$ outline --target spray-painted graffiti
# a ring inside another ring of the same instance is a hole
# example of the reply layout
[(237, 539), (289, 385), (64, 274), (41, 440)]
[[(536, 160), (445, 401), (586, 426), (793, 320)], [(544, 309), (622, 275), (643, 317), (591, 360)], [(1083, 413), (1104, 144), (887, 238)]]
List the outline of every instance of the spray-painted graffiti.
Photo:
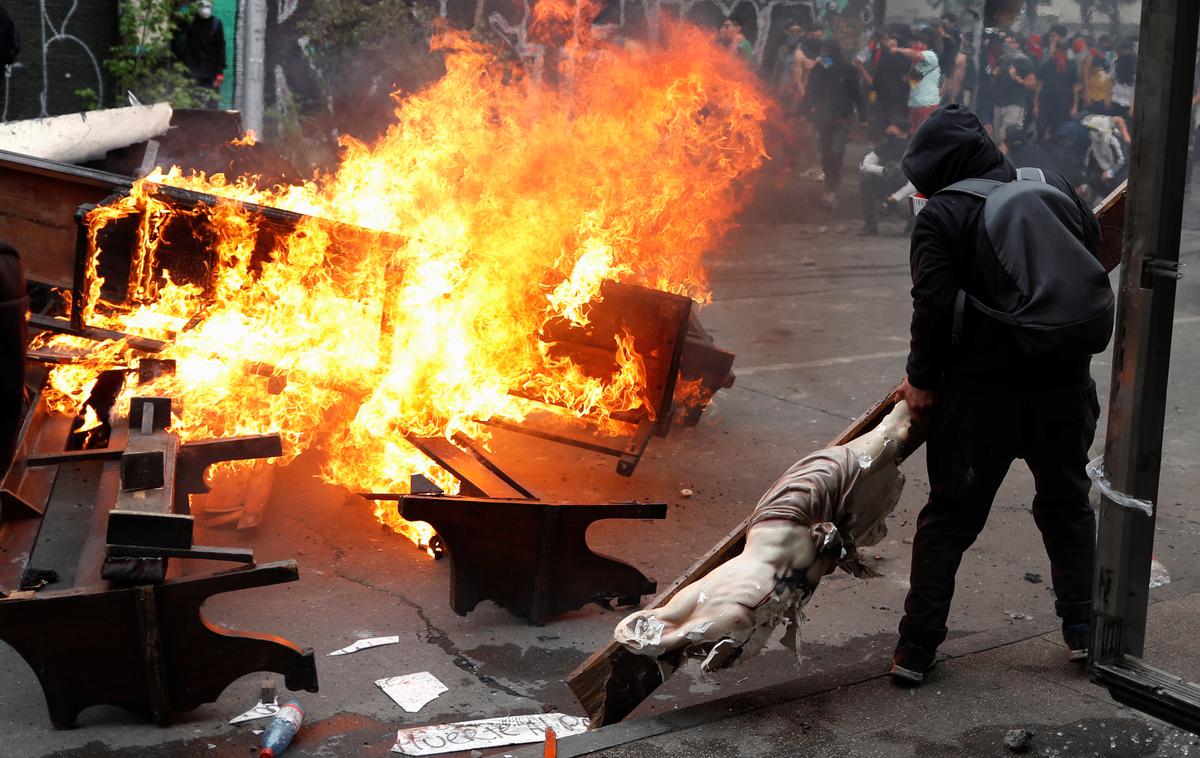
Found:
[(78, 0), (72, 0), (68, 9), (58, 20), (56, 24), (49, 11), (46, 0), (39, 0), (41, 35), (41, 62), (43, 86), (40, 98), (41, 116), (49, 116), (49, 82), (50, 70), (48, 65), (53, 46), (65, 44), (77, 46), (91, 64), (95, 75), (94, 82), (99, 101), (104, 103), (103, 74), (96, 56), (82, 39), (71, 32), (68, 28), (78, 8)]
[(17, 62), (5, 68), (2, 120), (9, 120), (61, 114), (80, 110), (82, 101), (77, 91), (90, 90), (103, 102), (106, 86), (105, 75), (101, 65), (102, 56), (117, 42), (116, 3), (82, 3), (77, 0), (38, 0), (34, 2), (8, 4), (6, 8), (17, 27), (23, 48)]
[[(610, 0), (599, 18), (630, 36), (657, 40), (663, 18), (683, 18), (703, 26), (716, 27), (724, 18), (734, 17), (740, 20), (748, 37), (753, 41), (753, 60), (757, 66), (769, 65), (784, 40), (784, 30), (794, 22), (825, 21), (845, 47), (856, 48), (861, 41), (862, 32), (874, 25), (877, 0), (848, 0), (832, 3), (838, 7), (828, 19), (824, 17), (823, 0)], [(495, 9), (486, 17), (491, 28), (505, 37), (519, 54), (537, 56), (542, 50), (528, 41), (532, 0), (520, 0), (520, 16)], [(447, 19), (447, 0), (440, 0), (440, 15)], [(480, 0), (480, 9), (486, 0)]]
[[(747, 35), (753, 42), (753, 59), (758, 66), (770, 61), (783, 39), (783, 30), (793, 22), (814, 20), (821, 17), (823, 0), (608, 0), (599, 20), (612, 24), (629, 36), (656, 40), (663, 18), (682, 18), (714, 28), (726, 17), (735, 16), (743, 22)], [(430, 11), (453, 26), (478, 26), (483, 22), (509, 42), (519, 55), (540, 58), (544, 50), (528, 38), (534, 0), (428, 0)], [(285, 58), (291, 58), (299, 35), (295, 22), (304, 15), (306, 0), (276, 0), (275, 30), (269, 35), (270, 45)], [(843, 0), (836, 3), (839, 23), (832, 26), (846, 32), (845, 44), (857, 44), (859, 34), (874, 24), (874, 12), (879, 0)], [(298, 73), (280, 61), (285, 80)], [(311, 59), (295, 62), (311, 68)]]
[[(854, 49), (861, 43), (863, 31), (873, 26), (876, 9), (882, 7), (881, 0), (655, 0), (606, 0), (595, 23), (613, 28), (616, 34), (632, 39), (656, 40), (668, 19), (684, 19), (715, 31), (726, 17), (737, 17), (753, 47), (753, 63), (768, 75), (775, 70), (779, 51), (786, 41), (785, 29), (796, 22), (824, 21), (844, 47)], [(277, 114), (296, 106), (321, 109), (330, 115), (330, 129), (365, 129), (373, 114), (389, 115), (391, 104), (387, 97), (391, 84), (382, 71), (388, 64), (394, 67), (399, 55), (394, 55), (382, 65), (373, 65), (365, 57), (336, 71), (325, 71), (319, 62), (322, 39), (306, 37), (305, 12), (314, 5), (313, 0), (275, 0), (268, 38), (267, 69), (273, 80), (274, 103), (267, 104)], [(506, 41), (517, 55), (528, 60), (535, 76), (554, 55), (530, 36), (535, 0), (417, 0), (408, 7), (418, 25), (411, 39), (396, 38), (397, 48), (424, 49), (437, 25), (480, 30)], [(827, 4), (837, 8), (826, 12)], [(834, 14), (825, 19), (823, 12)]]

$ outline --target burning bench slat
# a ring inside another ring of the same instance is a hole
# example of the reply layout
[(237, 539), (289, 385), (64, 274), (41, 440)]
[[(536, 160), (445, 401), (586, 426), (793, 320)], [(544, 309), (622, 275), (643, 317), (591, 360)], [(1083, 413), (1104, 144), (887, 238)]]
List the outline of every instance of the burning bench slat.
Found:
[[(691, 299), (635, 285), (607, 281), (587, 314), (591, 322), (580, 328), (563, 320), (550, 320), (540, 335), (554, 357), (568, 357), (587, 375), (603, 381), (612, 375), (618, 337), (629, 335), (645, 369), (645, 406), (622, 417), (618, 412), (611, 417), (628, 422), (629, 440), (619, 446), (619, 473), (631, 475), (648, 439), (640, 428), (645, 417), (652, 420), (656, 434), (665, 436), (671, 422), (673, 399), (691, 313)], [(403, 245), (403, 240), (395, 235), (272, 208), (162, 185), (154, 185), (155, 200), (177, 210), (168, 223), (156, 227), (158, 267), (144, 262), (134, 266), (133, 253), (143, 214), (137, 213), (107, 222), (97, 235), (98, 267), (105, 275), (105, 298), (118, 302), (142, 296), (137, 293), (152, 291), (164, 268), (170, 268), (173, 280), (208, 287), (215, 233), (204, 210), (229, 203), (253, 214), (260, 221), (255, 229), (254, 259), (262, 261), (279, 239), (295, 231), (304, 222), (315, 220), (334, 238), (351, 245)], [(73, 301), (82, 304), (91, 285), (85, 260), (93, 253), (84, 224), (91, 207), (81, 207)], [(385, 302), (380, 335), (380, 354), (386, 361), (390, 355), (390, 324), (398, 318), (391, 300)], [(553, 404), (555, 399), (526, 388), (516, 388), (522, 396)], [(73, 308), (72, 319), (77, 332), (88, 328), (79, 321), (79, 308)], [(274, 368), (264, 365), (253, 372), (275, 376)], [(346, 387), (350, 393), (366, 393), (370, 388)], [(569, 435), (560, 441), (571, 444)]]
[(482, 497), (524, 499), (537, 499), (533, 494), (495, 464), (475, 445), (462, 435), (456, 435), (453, 443), (443, 438), (424, 438), (408, 435), (405, 439), (443, 469), (461, 482), (460, 494), (471, 497)]
[(0, 497), (0, 599), (22, 588), (22, 582), (41, 529), (42, 520), (58, 474), (58, 466), (31, 467), (24, 463), (26, 457), (63, 449), (70, 433), (71, 420), (50, 414), (43, 395), (39, 391), (20, 431), (19, 445), (13, 462), (4, 477)]

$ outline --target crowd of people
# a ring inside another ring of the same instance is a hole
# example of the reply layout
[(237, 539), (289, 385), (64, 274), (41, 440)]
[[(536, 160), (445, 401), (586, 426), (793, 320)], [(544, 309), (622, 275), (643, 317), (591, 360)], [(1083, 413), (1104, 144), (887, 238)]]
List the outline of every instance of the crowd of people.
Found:
[[(845, 51), (824, 19), (792, 24), (776, 56), (763, 67), (763, 74), (779, 92), (786, 109), (801, 133), (810, 133), (818, 155), (826, 205), (835, 206), (841, 191), (847, 139), (857, 122), (874, 147), (861, 164), (865, 234), (875, 234), (880, 211), (908, 212), (902, 200), (914, 191), (898, 167), (908, 138), (940, 105), (966, 103), (977, 113), (987, 133), (1015, 165), (1054, 170), (1064, 175), (1084, 198), (1092, 203), (1110, 193), (1127, 175), (1137, 40), (1075, 34), (1058, 24), (1041, 33), (1024, 35), (1004, 30), (985, 29), (981, 55), (969, 54), (956, 17), (948, 12), (934, 25), (887, 24), (857, 51)], [(721, 30), (726, 44), (750, 61), (751, 47), (739, 22), (731, 19)]]

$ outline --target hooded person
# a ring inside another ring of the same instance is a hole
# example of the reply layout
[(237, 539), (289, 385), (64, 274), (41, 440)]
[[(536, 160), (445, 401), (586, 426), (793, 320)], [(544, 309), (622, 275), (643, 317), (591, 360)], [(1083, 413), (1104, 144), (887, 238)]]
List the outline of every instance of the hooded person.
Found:
[[(960, 292), (993, 309), (1005, 309), (1015, 282), (1003, 268), (983, 224), (984, 198), (946, 188), (966, 178), (1013, 182), (1017, 173), (968, 108), (953, 104), (934, 113), (912, 137), (901, 167), (917, 190), (929, 200), (916, 218), (910, 249), (913, 308), (907, 376), (898, 393), (928, 429), (927, 456), (930, 496), (919, 516), (913, 542), (910, 585), (892, 666), (892, 677), (908, 685), (920, 684), (936, 659), (936, 649), (945, 640), (955, 575), (965, 552), (983, 528), (994, 497), (1014, 459), (1024, 458), (1037, 483), (1032, 512), (1050, 560), (1057, 611), (1071, 660), (1085, 660), (1090, 631), (1095, 519), (1088, 501), (1090, 482), (1085, 472), (1099, 410), (1087, 352), (1051, 358), (1028, 356), (1021, 348), (1016, 330), (972, 306), (959, 309)], [(1063, 230), (1097, 257), (1101, 232), (1093, 214), (1062, 175), (1047, 170), (1044, 181), (1065, 196)]]
[(878, 234), (878, 218), (881, 205), (908, 182), (900, 168), (900, 163), (907, 148), (910, 126), (908, 118), (898, 117), (889, 124), (881, 141), (865, 156), (860, 164), (860, 185), (862, 197), (864, 226), (860, 234), (866, 236)]
[(195, 15), (181, 30), (174, 43), (176, 56), (185, 64), (191, 77), (199, 86), (214, 91), (209, 107), (215, 108), (217, 104), (216, 95), (221, 88), (226, 60), (226, 43), (221, 19), (213, 15), (213, 6), (211, 0), (199, 0), (195, 4)]
[(1127, 158), (1120, 132), (1115, 122), (1117, 117), (1101, 115), (1091, 115), (1082, 119), (1082, 124), (1088, 130), (1089, 146), (1085, 154), (1084, 173), (1087, 187), (1098, 198), (1107, 197), (1128, 175)]
[(858, 71), (846, 59), (840, 46), (834, 40), (825, 40), (820, 47), (816, 65), (808, 77), (805, 98), (800, 110), (809, 118), (819, 135), (818, 145), (825, 179), (825, 203), (831, 206), (835, 203), (840, 186), (847, 139), (851, 122), (857, 113), (857, 120), (865, 122), (867, 118), (866, 100)]
[(1017, 167), (1029, 167), (1061, 173), (1057, 162), (1039, 142), (1033, 139), (1025, 128), (1018, 126), (1009, 126), (1004, 135), (1004, 151), (1010, 162)]

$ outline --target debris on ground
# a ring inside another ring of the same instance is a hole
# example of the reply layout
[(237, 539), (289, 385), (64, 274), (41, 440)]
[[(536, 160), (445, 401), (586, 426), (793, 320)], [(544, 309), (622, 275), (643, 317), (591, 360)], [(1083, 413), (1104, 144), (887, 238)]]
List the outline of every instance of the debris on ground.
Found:
[(1032, 732), (1026, 729), (1014, 729), (1007, 732), (1005, 736), (1004, 743), (1007, 749), (1015, 753), (1027, 753), (1031, 748), (1034, 735)]
[(338, 656), (352, 653), (369, 648), (393, 644), (398, 644), (400, 639), (398, 635), (392, 635), (358, 640), (352, 644), (334, 651), (327, 654), (327, 656)]
[(243, 713), (229, 720), (230, 725), (258, 719), (272, 717), (276, 715), (280, 708), (277, 700), (267, 703), (260, 700), (255, 706)]
[(1024, 580), (1030, 583), (1035, 584), (1039, 584), (1043, 582), (1043, 578), (1040, 573), (1030, 572), (1026, 572), (1023, 577)]
[(258, 753), (259, 758), (274, 758), (284, 752), (290, 744), (303, 723), (304, 715), (303, 710), (297, 702), (291, 701), (280, 707), (277, 714), (267, 727), (262, 739), (262, 745)]
[(391, 699), (409, 713), (417, 713), (427, 704), (449, 690), (442, 682), (429, 672), (418, 672), (410, 674), (376, 680), (375, 684), (381, 688)]
[(1149, 588), (1152, 589), (1163, 586), (1170, 583), (1171, 579), (1165, 566), (1156, 556), (1152, 556)]

